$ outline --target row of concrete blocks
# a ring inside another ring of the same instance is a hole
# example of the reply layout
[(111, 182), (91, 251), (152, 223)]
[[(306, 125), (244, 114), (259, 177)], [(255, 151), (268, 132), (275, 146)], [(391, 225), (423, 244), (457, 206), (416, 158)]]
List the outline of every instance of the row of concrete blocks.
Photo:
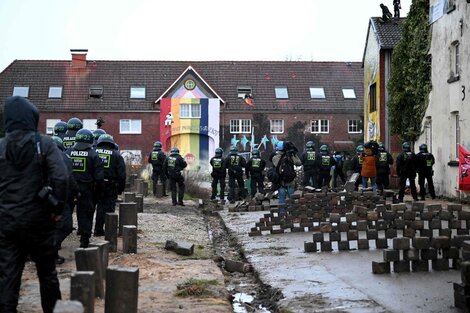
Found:
[(129, 181), (129, 187), (134, 190), (139, 194), (141, 194), (145, 197), (149, 196), (148, 195), (149, 186), (148, 182), (143, 179), (137, 178), (136, 175), (129, 175), (128, 179)]
[(127, 203), (133, 203), (133, 202), (137, 203), (137, 212), (139, 213), (143, 213), (143, 206), (144, 200), (143, 202), (144, 195), (142, 194), (137, 194), (133, 192), (124, 192), (122, 198), (122, 202)]
[(123, 253), (137, 253), (137, 214), (135, 211), (135, 204), (131, 203), (121, 203), (119, 207), (120, 214), (114, 213), (106, 213), (105, 220), (105, 239), (109, 244), (109, 252), (116, 252), (117, 248), (118, 236), (122, 236), (123, 248)]
[(456, 307), (461, 309), (465, 311), (465, 312), (469, 312), (470, 308), (470, 240), (462, 242), (462, 260), (460, 268), (461, 272), (461, 283), (453, 283), (454, 295), (454, 303)]

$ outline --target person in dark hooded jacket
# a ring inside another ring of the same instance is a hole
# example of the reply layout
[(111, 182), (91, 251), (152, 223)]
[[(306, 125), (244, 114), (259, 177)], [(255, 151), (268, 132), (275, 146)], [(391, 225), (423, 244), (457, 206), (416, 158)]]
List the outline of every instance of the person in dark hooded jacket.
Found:
[[(57, 300), (61, 298), (59, 283), (55, 267), (56, 249), (55, 240), (56, 221), (63, 208), (68, 188), (67, 172), (60, 152), (55, 143), (49, 137), (41, 135), (37, 132), (39, 113), (38, 109), (28, 100), (18, 96), (7, 98), (4, 108), (4, 123), (6, 136), (0, 140), (0, 199), (0, 313), (14, 313), (18, 303), (22, 272), (28, 256), (35, 262), (40, 286), (42, 308), (44, 313), (52, 313)], [(44, 193), (47, 181), (53, 192)]]

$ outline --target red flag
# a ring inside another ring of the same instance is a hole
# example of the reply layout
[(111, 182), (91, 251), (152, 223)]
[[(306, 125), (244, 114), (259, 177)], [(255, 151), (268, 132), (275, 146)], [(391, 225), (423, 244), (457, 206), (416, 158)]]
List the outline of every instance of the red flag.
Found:
[(248, 93), (246, 94), (245, 94), (244, 98), (244, 102), (250, 106), (254, 106), (253, 101), (252, 95)]
[(459, 190), (466, 191), (470, 191), (470, 153), (461, 145), (459, 145)]

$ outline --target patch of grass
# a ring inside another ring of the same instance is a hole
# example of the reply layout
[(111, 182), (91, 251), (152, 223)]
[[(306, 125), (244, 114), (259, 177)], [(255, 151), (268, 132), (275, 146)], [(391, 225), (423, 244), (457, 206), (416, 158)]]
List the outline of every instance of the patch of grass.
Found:
[(176, 296), (183, 297), (187, 297), (191, 296), (196, 297), (207, 297), (213, 295), (209, 287), (219, 285), (219, 282), (216, 280), (206, 280), (190, 279), (178, 285), (177, 286)]

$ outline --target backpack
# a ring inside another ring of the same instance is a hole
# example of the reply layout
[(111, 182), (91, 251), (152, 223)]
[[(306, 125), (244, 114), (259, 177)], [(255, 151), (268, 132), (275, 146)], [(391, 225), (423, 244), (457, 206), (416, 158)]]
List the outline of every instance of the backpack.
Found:
[(278, 172), (280, 177), (280, 180), (286, 183), (290, 183), (291, 182), (295, 179), (297, 175), (295, 171), (293, 163), (286, 157), (281, 157), (281, 158), (277, 167)]

